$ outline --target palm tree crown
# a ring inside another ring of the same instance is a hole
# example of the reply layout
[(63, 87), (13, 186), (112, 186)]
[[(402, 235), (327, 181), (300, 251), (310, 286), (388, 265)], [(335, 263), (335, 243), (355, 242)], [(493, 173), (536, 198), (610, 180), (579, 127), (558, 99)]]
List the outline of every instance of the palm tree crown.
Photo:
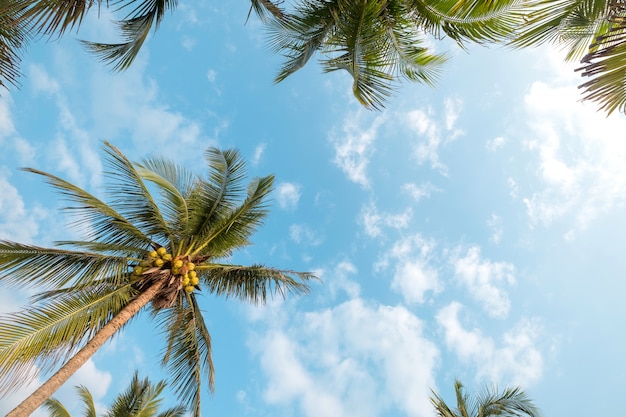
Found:
[(578, 69), (584, 77), (590, 78), (579, 87), (583, 89), (583, 99), (594, 101), (599, 104), (601, 110), (609, 114), (616, 110), (626, 113), (626, 8), (623, 3), (604, 0), (533, 0), (528, 3), (528, 8), (531, 12), (511, 43), (514, 47), (525, 47), (547, 43), (552, 43), (566, 49), (566, 61), (580, 62), (582, 66)]
[(463, 385), (457, 379), (454, 384), (457, 406), (455, 410), (451, 409), (439, 395), (434, 392), (431, 401), (438, 417), (491, 417), (495, 416), (506, 417), (541, 417), (540, 411), (519, 387), (505, 389), (501, 392), (491, 389), (484, 390), (485, 392), (474, 398), (470, 398), (467, 394), (463, 392)]
[(180, 399), (198, 417), (200, 412), (200, 386), (204, 378), (213, 389), (214, 371), (211, 355), (211, 338), (202, 316), (197, 297), (200, 291), (262, 304), (272, 294), (300, 293), (308, 291), (306, 281), (315, 277), (308, 273), (279, 270), (260, 265), (242, 266), (220, 262), (248, 243), (251, 235), (267, 214), (267, 198), (272, 188), (273, 176), (254, 179), (244, 188), (245, 166), (237, 151), (210, 148), (205, 153), (209, 166), (209, 174), (203, 178), (165, 159), (152, 158), (133, 164), (112, 145), (106, 144), (107, 180), (105, 189), (109, 204), (57, 176), (33, 169), (26, 170), (40, 175), (70, 202), (64, 210), (72, 215), (73, 223), (84, 235), (84, 240), (60, 241), (53, 249), (0, 240), (0, 283), (11, 286), (36, 287), (42, 291), (34, 296), (28, 309), (0, 318), (0, 393), (9, 392), (32, 378), (35, 367), (47, 372), (55, 369), (60, 361), (68, 361), (40, 390), (51, 383), (49, 391), (34, 392), (39, 405), (110, 337), (148, 303), (165, 337), (163, 364)]
[[(140, 381), (137, 371), (136, 371), (131, 382), (126, 390), (119, 394), (108, 411), (104, 415), (104, 417), (185, 417), (185, 408), (181, 405), (159, 412), (162, 401), (161, 395), (165, 385), (164, 381), (160, 381), (155, 385), (146, 378)], [(89, 390), (83, 386), (78, 386), (77, 391), (83, 403), (83, 408), (85, 417), (96, 417), (96, 410), (93, 398)], [(53, 398), (45, 401), (44, 405), (50, 413), (50, 417), (71, 417), (71, 415), (59, 400)]]
[(279, 82), (303, 67), (317, 51), (327, 57), (322, 60), (324, 71), (346, 70), (353, 77), (353, 94), (366, 107), (377, 109), (383, 106), (385, 98), (390, 95), (400, 79), (422, 82), (430, 84), (436, 79), (440, 65), (447, 57), (435, 53), (427, 44), (426, 35), (433, 35), (438, 38), (445, 34), (461, 45), (466, 41), (482, 43), (506, 39), (523, 20), (524, 1), (519, 0), (470, 1), (460, 0), (300, 0), (292, 12), (270, 13), (270, 45), (285, 56), (286, 61), (275, 80)]

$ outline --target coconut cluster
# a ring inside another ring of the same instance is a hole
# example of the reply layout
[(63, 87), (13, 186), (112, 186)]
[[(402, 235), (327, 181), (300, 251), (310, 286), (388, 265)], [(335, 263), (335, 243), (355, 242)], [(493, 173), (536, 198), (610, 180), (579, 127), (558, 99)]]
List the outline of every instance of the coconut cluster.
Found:
[(161, 270), (169, 269), (172, 275), (178, 278), (182, 288), (187, 293), (192, 293), (199, 283), (199, 279), (195, 268), (195, 264), (190, 261), (187, 257), (178, 257), (174, 258), (164, 247), (160, 247), (156, 251), (152, 251), (148, 253), (146, 258), (133, 268), (133, 276), (138, 277), (145, 273), (149, 273), (151, 269), (154, 270), (160, 269)]

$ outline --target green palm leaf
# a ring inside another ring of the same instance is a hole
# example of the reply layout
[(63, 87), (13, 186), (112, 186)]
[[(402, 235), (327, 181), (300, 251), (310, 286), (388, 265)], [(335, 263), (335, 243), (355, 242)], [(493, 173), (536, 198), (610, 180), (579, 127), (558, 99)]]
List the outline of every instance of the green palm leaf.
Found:
[(540, 411), (523, 391), (519, 387), (511, 388), (507, 388), (500, 393), (495, 389), (487, 389), (481, 394), (472, 398), (463, 391), (463, 386), (457, 379), (454, 384), (457, 406), (456, 410), (452, 410), (438, 394), (432, 391), (431, 401), (438, 417), (493, 417), (497, 416), (506, 417), (541, 417)]
[(24, 372), (34, 364), (44, 372), (55, 369), (60, 361), (64, 361), (74, 353), (75, 349), (89, 339), (126, 305), (136, 292), (130, 284), (116, 288), (114, 280), (104, 280), (87, 287), (82, 287), (79, 292), (74, 288), (54, 291), (38, 294), (34, 299), (37, 303), (24, 310), (0, 316), (0, 392), (9, 392), (30, 381), (35, 376), (30, 372)]
[(46, 248), (0, 240), (0, 283), (14, 287), (16, 286), (25, 287), (44, 286), (49, 288), (70, 285), (79, 287), (88, 283), (95, 277), (112, 276), (120, 278), (126, 274), (128, 269), (128, 259), (124, 257), (109, 256), (98, 253), (70, 251), (61, 249)]
[[(124, 42), (116, 44), (111, 44), (83, 41), (84, 45), (104, 62), (113, 65), (113, 69), (117, 71), (127, 69), (132, 63), (138, 54), (150, 31), (153, 25), (157, 29), (166, 11), (172, 9), (176, 6), (177, 0), (143, 0), (128, 14), (126, 18), (118, 23), (122, 38)], [(133, 0), (124, 1), (120, 0), (114, 3), (119, 5), (120, 10), (137, 2)]]
[(199, 266), (201, 283), (212, 293), (227, 297), (234, 297), (255, 304), (264, 304), (269, 296), (277, 294), (284, 297), (289, 293), (299, 294), (308, 292), (308, 287), (304, 282), (316, 278), (313, 274), (270, 268), (259, 265), (245, 266), (212, 264), (205, 267)]
[[(197, 236), (190, 252), (193, 256), (206, 256), (214, 258), (222, 258), (228, 256), (235, 250), (248, 244), (251, 235), (262, 222), (267, 214), (267, 206), (266, 199), (273, 189), (273, 176), (251, 180), (248, 189), (248, 196), (240, 206), (229, 212), (223, 213), (216, 219), (214, 224), (207, 224), (210, 228)], [(193, 213), (201, 217), (206, 217), (199, 209)]]
[(50, 417), (71, 417), (71, 415), (67, 409), (63, 405), (59, 400), (55, 399), (48, 399), (44, 404), (44, 406), (48, 411), (50, 413)]

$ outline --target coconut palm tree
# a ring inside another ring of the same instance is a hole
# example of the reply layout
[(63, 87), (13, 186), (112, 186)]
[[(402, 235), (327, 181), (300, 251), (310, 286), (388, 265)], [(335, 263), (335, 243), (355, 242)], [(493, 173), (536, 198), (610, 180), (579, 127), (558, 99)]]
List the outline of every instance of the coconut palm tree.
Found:
[(547, 43), (552, 43), (566, 50), (566, 61), (581, 62), (579, 70), (583, 76), (590, 78), (579, 87), (583, 89), (583, 99), (597, 102), (602, 110), (609, 114), (616, 110), (626, 113), (626, 8), (623, 3), (604, 0), (534, 0), (527, 5), (532, 12), (528, 15), (525, 23), (518, 32), (511, 44), (516, 47), (525, 47)]
[[(83, 41), (84, 45), (93, 52), (103, 61), (112, 65), (114, 70), (124, 70), (132, 64), (152, 29), (157, 30), (166, 13), (174, 10), (177, 4), (177, 0), (117, 0), (113, 1), (93, 0), (7, 0), (0, 3), (0, 86), (11, 84), (16, 85), (20, 74), (19, 67), (21, 54), (31, 40), (40, 37), (61, 38), (66, 32), (79, 29), (90, 10), (105, 8), (125, 17), (116, 22), (121, 38), (120, 43), (106, 43)], [(270, 0), (251, 0), (251, 8), (262, 17), (269, 15), (280, 17), (280, 8)]]
[[(147, 378), (140, 380), (136, 371), (132, 380), (126, 391), (118, 395), (110, 409), (106, 412), (105, 417), (184, 417), (186, 412), (184, 407), (180, 405), (175, 407), (170, 408), (162, 412), (158, 412), (162, 402), (161, 394), (165, 386), (164, 381), (160, 381), (155, 385)], [(84, 406), (83, 408), (85, 417), (96, 417), (96, 412), (94, 400), (89, 390), (83, 386), (76, 387)], [(50, 414), (50, 417), (71, 417), (71, 415), (59, 400), (53, 398), (45, 401), (44, 406)]]
[(84, 235), (83, 240), (62, 241), (50, 248), (0, 240), (0, 284), (25, 288), (35, 287), (40, 291), (25, 310), (0, 317), (0, 393), (6, 393), (33, 379), (33, 368), (48, 372), (57, 369), (57, 363), (68, 361), (28, 398), (10, 413), (10, 417), (27, 416), (48, 398), (114, 334), (120, 330), (142, 309), (149, 309), (162, 330), (165, 341), (163, 362), (170, 380), (182, 403), (188, 406), (194, 416), (200, 416), (200, 393), (203, 379), (213, 390), (214, 378), (210, 336), (197, 301), (199, 292), (234, 298), (253, 303), (264, 303), (272, 294), (302, 293), (308, 290), (307, 281), (315, 277), (311, 274), (280, 270), (259, 265), (245, 266), (223, 262), (235, 251), (249, 244), (249, 238), (267, 215), (267, 198), (273, 186), (273, 175), (255, 179), (244, 188), (245, 165), (237, 151), (209, 148), (205, 154), (209, 167), (208, 176), (198, 176), (188, 169), (161, 158), (150, 158), (133, 164), (116, 148), (106, 142), (105, 149), (107, 166), (105, 190), (109, 203), (58, 177), (35, 169), (25, 169), (41, 176), (70, 202), (64, 211), (71, 214), (74, 226)]
[(425, 36), (434, 35), (437, 39), (446, 35), (462, 46), (466, 41), (481, 43), (499, 41), (507, 38), (522, 21), (524, 2), (519, 0), (470, 1), (462, 0), (300, 0), (292, 13), (283, 12), (283, 17), (271, 19), (270, 34), (270, 43), (274, 50), (284, 55), (286, 61), (276, 78), (278, 83), (304, 66), (317, 51), (324, 56), (322, 62), (325, 72), (345, 70), (353, 77), (353, 93), (362, 104), (370, 108), (380, 108), (401, 79), (431, 84), (436, 78), (441, 64), (445, 61), (445, 56), (434, 52)]
[(431, 401), (438, 417), (491, 417), (495, 416), (506, 417), (540, 417), (540, 411), (519, 387), (513, 388), (507, 388), (500, 392), (492, 389), (488, 389), (483, 393), (475, 398), (471, 398), (463, 392), (463, 385), (457, 379), (454, 384), (457, 405), (455, 410), (451, 409), (440, 396), (433, 391)]

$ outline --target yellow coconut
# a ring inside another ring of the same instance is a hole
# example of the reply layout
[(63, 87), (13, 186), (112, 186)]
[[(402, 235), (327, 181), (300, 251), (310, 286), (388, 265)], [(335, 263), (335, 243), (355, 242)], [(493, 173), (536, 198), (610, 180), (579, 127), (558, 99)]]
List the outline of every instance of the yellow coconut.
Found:
[(198, 285), (199, 281), (199, 278), (196, 276), (194, 277), (190, 277), (189, 280), (190, 284), (196, 286), (194, 285)]
[(195, 268), (195, 264), (191, 262), (188, 262), (187, 265), (189, 271), (193, 271)]
[(193, 287), (195, 286), (189, 285), (184, 287), (185, 292), (189, 293), (193, 292), (195, 288)]
[(167, 252), (166, 248), (162, 247), (161, 247), (156, 251), (159, 257), (160, 256), (164, 256)]
[(175, 261), (174, 260), (173, 267), (176, 268), (181, 268), (183, 265), (183, 261), (179, 259)]
[(163, 266), (164, 262), (162, 259), (156, 259), (154, 262), (154, 266), (156, 267), (160, 267)]

